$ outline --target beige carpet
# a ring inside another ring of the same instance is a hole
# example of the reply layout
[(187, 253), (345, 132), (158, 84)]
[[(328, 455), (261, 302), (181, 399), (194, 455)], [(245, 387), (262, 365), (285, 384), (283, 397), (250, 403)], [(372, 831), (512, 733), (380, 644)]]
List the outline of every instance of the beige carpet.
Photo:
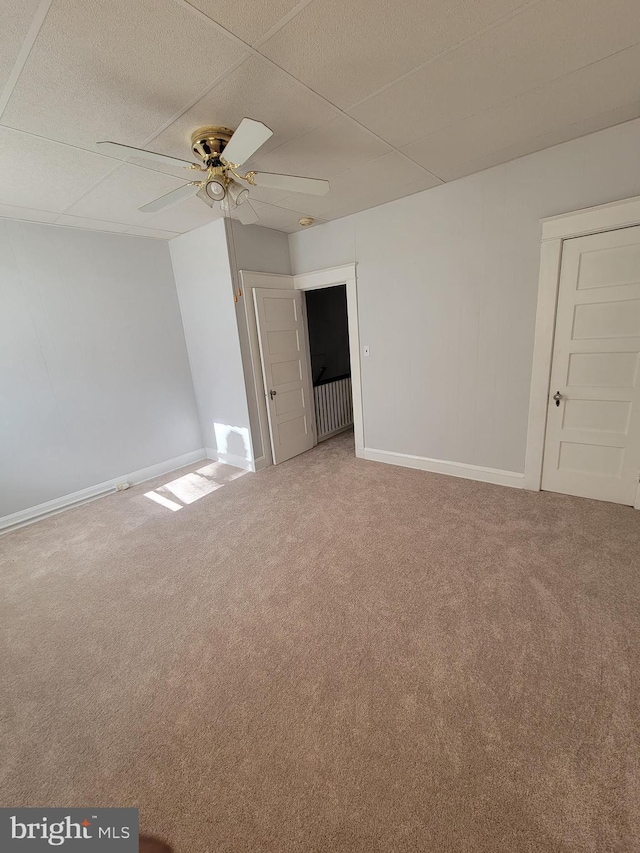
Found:
[(536, 494), (367, 462), (353, 458), (352, 437), (343, 435), (286, 464), (231, 481), (232, 470), (220, 471), (223, 487), (174, 511), (143, 494), (171, 477), (102, 499), (0, 538), (2, 659), (1, 805), (139, 806), (143, 830), (167, 838), (178, 853), (261, 851), (409, 851), (490, 853), (639, 850), (638, 664), (640, 564), (640, 513), (614, 505), (543, 493)]

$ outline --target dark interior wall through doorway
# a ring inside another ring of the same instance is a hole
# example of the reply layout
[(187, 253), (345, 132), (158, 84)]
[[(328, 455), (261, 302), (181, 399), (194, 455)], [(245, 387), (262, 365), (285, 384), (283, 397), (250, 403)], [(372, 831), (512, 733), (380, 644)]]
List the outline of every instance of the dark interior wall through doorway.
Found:
[(310, 345), (313, 386), (350, 376), (351, 372), (350, 366), (346, 285), (307, 291), (305, 293)]

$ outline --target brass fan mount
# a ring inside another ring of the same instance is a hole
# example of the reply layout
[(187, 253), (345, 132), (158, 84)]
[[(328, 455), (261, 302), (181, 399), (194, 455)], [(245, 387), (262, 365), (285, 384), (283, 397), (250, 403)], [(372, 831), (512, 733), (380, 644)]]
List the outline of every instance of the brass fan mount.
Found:
[(228, 128), (221, 126), (208, 126), (200, 128), (193, 132), (191, 139), (191, 148), (194, 155), (201, 160), (207, 168), (221, 166), (220, 157), (232, 136), (234, 131)]

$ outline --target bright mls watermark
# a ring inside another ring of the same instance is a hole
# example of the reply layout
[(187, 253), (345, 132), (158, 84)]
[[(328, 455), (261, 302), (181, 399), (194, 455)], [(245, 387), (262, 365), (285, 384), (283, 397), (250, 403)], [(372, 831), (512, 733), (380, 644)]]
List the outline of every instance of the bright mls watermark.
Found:
[(74, 808), (70, 809), (52, 808), (0, 808), (0, 851), (8, 853), (38, 853), (57, 849), (76, 853), (138, 853), (139, 823), (139, 810), (132, 808)]

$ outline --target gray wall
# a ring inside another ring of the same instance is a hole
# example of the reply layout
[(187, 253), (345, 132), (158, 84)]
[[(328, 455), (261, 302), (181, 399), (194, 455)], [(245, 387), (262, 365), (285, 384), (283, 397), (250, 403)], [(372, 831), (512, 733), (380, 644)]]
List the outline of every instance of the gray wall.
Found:
[(242, 360), (233, 296), (232, 274), (228, 251), (225, 221), (221, 219), (170, 240), (170, 249), (203, 436), (210, 455), (236, 465), (249, 466), (253, 463), (250, 435), (250, 428)]
[(288, 235), (282, 232), (257, 226), (244, 226), (235, 220), (230, 220), (229, 247), (232, 260), (237, 270), (256, 271), (277, 274), (291, 274), (291, 266), (288, 239)]
[[(288, 235), (282, 232), (257, 226), (244, 226), (235, 220), (227, 220), (227, 233), (230, 261), (236, 288), (240, 283), (238, 272), (242, 270), (283, 275), (291, 275), (291, 265), (289, 252)], [(259, 407), (264, 408), (264, 401), (258, 400), (249, 340), (250, 335), (245, 301), (253, 298), (252, 292), (242, 294), (236, 305), (236, 319), (241, 350), (251, 434), (251, 443), (254, 461), (257, 460), (259, 465), (266, 459), (270, 460), (270, 449), (264, 447), (260, 427)]]
[(357, 261), (358, 295), (361, 346), (370, 345), (371, 356), (362, 360), (365, 447), (523, 473), (538, 279), (540, 218), (640, 194), (640, 120), (636, 120), (367, 211), (289, 236), (294, 274)]
[(0, 219), (0, 517), (22, 510), (196, 450), (203, 446), (167, 243), (161, 241)]

